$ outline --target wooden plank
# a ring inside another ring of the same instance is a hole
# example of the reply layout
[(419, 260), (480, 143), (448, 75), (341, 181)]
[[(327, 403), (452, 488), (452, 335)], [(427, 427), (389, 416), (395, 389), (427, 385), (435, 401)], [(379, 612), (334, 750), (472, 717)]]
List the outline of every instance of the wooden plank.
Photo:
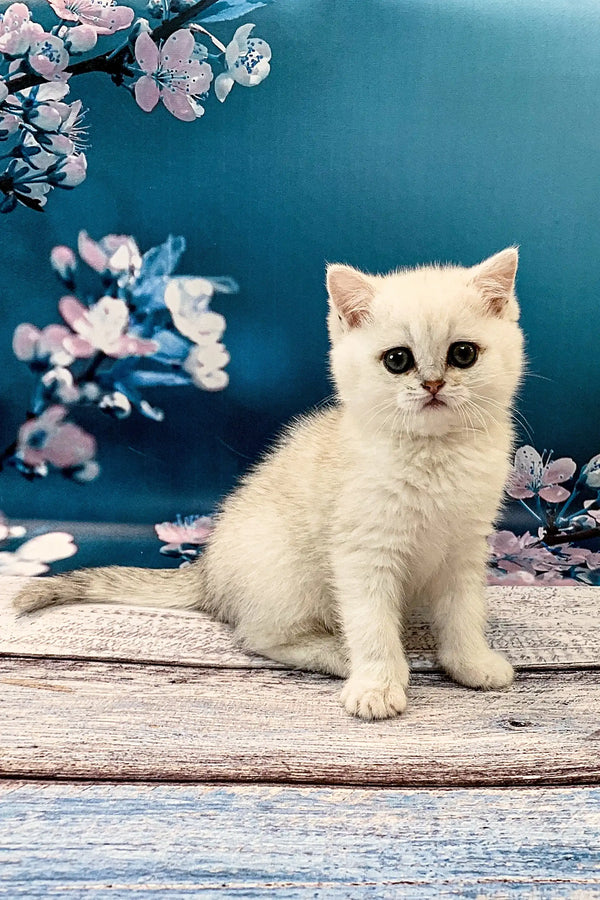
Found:
[(600, 788), (553, 788), (497, 790), (375, 790), (283, 787), (120, 784), (103, 785), (0, 783), (1, 879), (0, 896), (36, 899), (57, 896), (104, 898), (142, 895), (149, 900), (161, 897), (228, 896), (294, 898), (323, 897), (429, 898), (434, 897), (597, 897), (600, 886)]
[[(202, 613), (170, 610), (162, 611), (121, 606), (83, 605), (46, 610), (32, 615), (16, 617), (10, 599), (24, 583), (25, 579), (6, 577), (0, 583), (0, 653), (17, 655), (116, 660), (241, 668), (255, 667), (284, 668), (276, 663), (244, 652), (236, 646), (229, 627), (211, 620)], [(576, 587), (492, 587), (488, 588), (490, 613), (490, 637), (493, 647), (506, 652), (516, 666), (531, 669), (552, 666), (598, 666), (600, 662), (600, 588)], [(409, 654), (415, 671), (435, 670), (433, 646), (429, 630), (422, 622), (414, 622), (407, 635)]]
[(0, 659), (0, 775), (14, 777), (157, 780), (298, 782), (302, 783), (406, 785), (483, 785), (600, 782), (600, 676), (596, 672), (524, 673), (509, 692), (478, 692), (462, 688), (437, 675), (416, 675), (409, 689), (409, 708), (401, 718), (370, 723), (349, 717), (338, 704), (341, 681), (314, 674), (264, 670), (233, 670), (68, 661), (40, 661), (16, 659)]

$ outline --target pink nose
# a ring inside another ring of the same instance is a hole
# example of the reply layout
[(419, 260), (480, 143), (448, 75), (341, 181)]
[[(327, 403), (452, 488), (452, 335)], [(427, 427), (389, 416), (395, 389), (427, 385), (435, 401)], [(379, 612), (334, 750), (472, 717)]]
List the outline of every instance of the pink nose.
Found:
[(444, 380), (434, 380), (432, 381), (427, 381), (422, 383), (424, 388), (428, 391), (434, 396), (437, 394), (440, 389), (444, 386), (445, 382)]

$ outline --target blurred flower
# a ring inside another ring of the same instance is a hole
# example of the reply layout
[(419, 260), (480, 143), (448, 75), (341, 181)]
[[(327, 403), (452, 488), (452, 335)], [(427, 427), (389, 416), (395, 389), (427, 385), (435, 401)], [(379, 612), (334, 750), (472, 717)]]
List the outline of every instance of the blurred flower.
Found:
[(159, 539), (172, 547), (182, 544), (201, 544), (205, 542), (212, 532), (214, 528), (213, 520), (209, 517), (196, 515), (185, 517), (177, 516), (175, 522), (163, 522), (155, 525), (155, 530)]
[(76, 333), (64, 339), (64, 347), (78, 358), (88, 358), (98, 350), (113, 358), (120, 358), (130, 356), (145, 356), (154, 353), (158, 346), (154, 341), (142, 339), (128, 332), (129, 314), (126, 303), (121, 299), (105, 296), (89, 308), (84, 307), (74, 296), (66, 295), (59, 302), (59, 310), (64, 319)]
[(550, 584), (575, 584), (582, 581), (587, 582), (596, 576), (585, 574), (600, 569), (600, 553), (594, 553), (587, 549), (568, 543), (549, 548), (528, 532), (520, 537), (506, 530), (492, 534), (488, 539), (491, 561), (488, 579), (489, 584), (523, 584), (539, 582)]
[(254, 86), (259, 84), (269, 75), (270, 69), (271, 49), (268, 43), (259, 38), (249, 37), (250, 33), (255, 26), (248, 23), (238, 28), (226, 49), (225, 57), (226, 71), (218, 75), (215, 81), (215, 94), (222, 103), (228, 95), (235, 82), (244, 86)]
[(224, 317), (212, 311), (207, 311), (214, 292), (213, 284), (206, 278), (176, 277), (169, 280), (164, 293), (164, 301), (172, 316), (175, 326), (179, 332), (193, 341), (200, 344), (217, 341), (224, 332), (226, 324)]
[(597, 454), (584, 466), (581, 472), (581, 477), (589, 488), (600, 490), (600, 454)]
[(191, 516), (183, 518), (178, 515), (175, 522), (165, 522), (155, 525), (155, 530), (159, 539), (167, 542), (159, 549), (162, 554), (182, 560), (181, 567), (188, 565), (200, 555), (200, 546), (208, 539), (214, 527), (211, 517)]
[(115, 275), (125, 274), (132, 278), (139, 274), (142, 261), (141, 254), (135, 241), (131, 236), (110, 234), (102, 238), (97, 242), (91, 239), (86, 231), (80, 231), (78, 238), (78, 252), (82, 259), (93, 269), (101, 274), (108, 273)]
[(76, 403), (81, 393), (75, 383), (72, 373), (68, 368), (58, 366), (51, 369), (42, 376), (41, 381), (45, 394), (50, 401), (68, 404)]
[(538, 495), (543, 499), (552, 503), (562, 502), (569, 497), (569, 492), (558, 485), (572, 477), (576, 469), (576, 463), (571, 458), (563, 458), (553, 461), (548, 459), (544, 462), (539, 453), (532, 446), (523, 446), (516, 451), (513, 467), (506, 490), (509, 495), (516, 499), (530, 498)]
[(72, 283), (73, 279), (73, 274), (76, 268), (77, 263), (75, 255), (70, 247), (62, 245), (58, 245), (53, 248), (50, 255), (50, 260), (52, 268), (63, 282)]
[(69, 61), (69, 54), (65, 48), (63, 40), (57, 36), (50, 34), (43, 33), (30, 44), (28, 55), (28, 63), (34, 71), (46, 78), (61, 72), (65, 69)]
[(3, 512), (0, 512), (0, 542), (3, 542), (9, 539), (20, 538), (26, 534), (26, 529), (22, 526), (10, 526)]
[(49, 463), (59, 469), (71, 468), (82, 465), (95, 456), (96, 440), (74, 423), (64, 422), (67, 411), (63, 405), (52, 405), (40, 415), (24, 423), (19, 430), (16, 455), (26, 466), (37, 466), (44, 463)]
[(103, 396), (98, 405), (101, 410), (108, 413), (117, 419), (127, 418), (131, 413), (131, 403), (125, 394), (119, 390)]
[(229, 362), (230, 356), (222, 343), (212, 342), (204, 345), (192, 347), (183, 365), (184, 370), (190, 375), (195, 385), (205, 390), (220, 391), (227, 386), (229, 379), (228, 374), (222, 369)]
[(31, 12), (24, 3), (14, 3), (9, 5), (0, 19), (0, 53), (10, 57), (22, 56), (26, 54), (32, 42), (41, 37), (44, 33), (42, 26), (31, 21)]
[(192, 121), (204, 112), (195, 99), (208, 91), (213, 77), (212, 68), (205, 62), (200, 62), (192, 57), (195, 42), (192, 33), (187, 29), (180, 29), (172, 34), (159, 49), (148, 34), (144, 32), (139, 35), (135, 43), (135, 58), (143, 74), (135, 83), (135, 100), (145, 112), (153, 111), (160, 99), (171, 114), (183, 121)]
[(549, 549), (541, 544), (538, 538), (527, 532), (520, 537), (509, 531), (500, 531), (492, 534), (488, 539), (492, 559), (503, 569), (509, 572), (523, 569), (533, 574), (554, 569), (557, 565), (557, 559)]
[(131, 25), (134, 17), (134, 10), (128, 6), (118, 6), (114, 0), (47, 0), (58, 17), (66, 21), (76, 21), (91, 27), (99, 34), (112, 34), (117, 31), (127, 28)]
[(51, 532), (31, 539), (23, 544), (14, 552), (0, 551), (0, 576), (18, 575), (23, 576), (35, 576), (49, 571), (49, 563), (74, 556), (78, 549), (71, 534), (64, 532)]
[(72, 333), (67, 328), (61, 325), (50, 325), (41, 330), (28, 323), (24, 323), (16, 327), (13, 337), (13, 350), (17, 359), (30, 363), (48, 363), (53, 366), (68, 366), (74, 361), (74, 356), (65, 349), (63, 343), (65, 338)]

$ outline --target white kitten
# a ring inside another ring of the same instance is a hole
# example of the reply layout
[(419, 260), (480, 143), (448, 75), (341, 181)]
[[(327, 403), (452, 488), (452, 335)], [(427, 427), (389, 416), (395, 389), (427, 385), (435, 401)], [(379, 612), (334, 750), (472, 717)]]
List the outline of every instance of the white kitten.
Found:
[(175, 571), (116, 568), (81, 571), (29, 584), (14, 601), (21, 611), (64, 602), (114, 602), (202, 609), (231, 624), (244, 647), (292, 666), (333, 674), (347, 679), (340, 697), (348, 712), (368, 719), (393, 716), (405, 710), (409, 669), (402, 645), (402, 624), (408, 604), (418, 603), (428, 611), (442, 667), (459, 683), (477, 688), (500, 689), (510, 685), (514, 673), (507, 660), (487, 646), (484, 591), (488, 536), (500, 504), (512, 440), (510, 408), (522, 367), (522, 342), (514, 284), (519, 254), (511, 247), (472, 268), (428, 267), (373, 277), (341, 264), (329, 266), (331, 366), (339, 403), (293, 423), (278, 445), (224, 502), (203, 557), (191, 567)]

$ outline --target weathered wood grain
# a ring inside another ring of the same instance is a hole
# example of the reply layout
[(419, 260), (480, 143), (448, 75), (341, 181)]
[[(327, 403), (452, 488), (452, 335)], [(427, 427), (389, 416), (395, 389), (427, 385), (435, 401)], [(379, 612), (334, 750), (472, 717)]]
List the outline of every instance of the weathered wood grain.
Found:
[[(0, 653), (65, 658), (99, 659), (243, 668), (284, 668), (276, 663), (246, 653), (234, 644), (230, 628), (199, 613), (173, 610), (161, 611), (120, 606), (82, 605), (48, 610), (28, 616), (16, 617), (10, 603), (12, 597), (26, 580), (17, 578), (2, 578), (0, 582)], [(506, 652), (517, 666), (533, 669), (551, 666), (600, 666), (600, 588), (577, 587), (492, 587), (488, 589), (490, 612), (490, 636), (493, 646)], [(414, 623), (406, 637), (414, 671), (426, 671), (435, 668), (430, 630), (422, 623)]]
[(416, 675), (409, 690), (409, 710), (399, 719), (369, 723), (348, 717), (338, 704), (341, 681), (307, 673), (265, 670), (234, 670), (69, 661), (36, 661), (13, 658), (0, 660), (0, 775), (14, 777), (214, 781), (276, 781), (303, 783), (406, 785), (483, 785), (600, 782), (600, 676), (597, 672), (523, 673), (510, 692), (474, 692), (435, 675)]
[(0, 783), (0, 895), (8, 898), (89, 897), (100, 900), (116, 897), (261, 897), (266, 894), (285, 900), (313, 897), (431, 898), (435, 897), (494, 898), (521, 897), (550, 898), (597, 897), (600, 890), (600, 788), (480, 790), (376, 790), (249, 786), (220, 786), (121, 784), (103, 785)]

